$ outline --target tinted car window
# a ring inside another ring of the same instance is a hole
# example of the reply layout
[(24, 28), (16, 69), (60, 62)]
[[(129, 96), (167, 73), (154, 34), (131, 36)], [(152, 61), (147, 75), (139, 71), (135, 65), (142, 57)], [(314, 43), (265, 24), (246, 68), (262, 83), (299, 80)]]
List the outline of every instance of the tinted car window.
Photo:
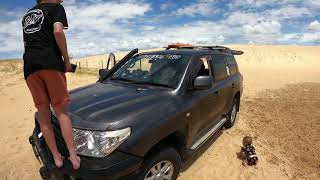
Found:
[(231, 76), (232, 75), (236, 74), (238, 70), (237, 67), (236, 61), (235, 61), (234, 57), (230, 56), (226, 56), (226, 58), (229, 68)]
[(215, 80), (218, 81), (223, 79), (227, 77), (228, 76), (227, 73), (226, 69), (225, 56), (221, 55), (214, 55), (213, 58), (213, 62), (212, 66), (213, 65)]
[(209, 61), (211, 58), (210, 56), (206, 55), (204, 56), (202, 56), (198, 59), (200, 60), (202, 65), (197, 75), (198, 76), (210, 76)]
[(191, 57), (186, 55), (172, 54), (164, 54), (166, 55), (158, 54), (149, 54), (147, 55), (143, 55), (135, 56), (130, 59), (124, 64), (120, 67), (117, 70), (111, 77), (111, 79), (124, 79), (130, 81), (134, 83), (147, 83), (155, 85), (161, 85), (174, 88), (178, 85), (186, 69), (188, 63)]

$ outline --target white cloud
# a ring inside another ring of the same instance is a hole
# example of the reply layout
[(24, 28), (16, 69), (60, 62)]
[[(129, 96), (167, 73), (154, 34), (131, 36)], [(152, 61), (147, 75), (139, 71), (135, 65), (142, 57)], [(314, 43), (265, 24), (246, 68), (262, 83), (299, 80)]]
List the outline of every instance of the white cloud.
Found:
[(313, 15), (311, 11), (305, 7), (297, 7), (292, 5), (289, 5), (282, 7), (278, 9), (272, 9), (267, 13), (266, 13), (270, 18), (280, 20), (290, 19), (297, 18), (303, 18), (307, 16), (311, 16)]
[(206, 21), (201, 21), (185, 24), (182, 26), (177, 25), (170, 27), (164, 27), (158, 30), (143, 33), (143, 36), (133, 37), (135, 36), (130, 36), (126, 37), (122, 43), (127, 44), (130, 48), (138, 47), (144, 49), (167, 46), (165, 45), (178, 42), (183, 43), (190, 43), (195, 45), (199, 45), (220, 44), (225, 42), (225, 36), (230, 36), (232, 30), (226, 28), (226, 26), (222, 24), (218, 24), (214, 22)]
[(178, 26), (167, 28), (163, 31), (162, 35), (164, 35), (165, 44), (172, 42), (186, 42), (194, 44), (214, 44), (219, 42), (224, 41), (224, 35), (230, 34), (230, 30), (227, 29), (225, 25), (216, 23), (215, 22), (205, 21), (198, 21), (200, 22), (190, 23), (183, 26)]
[(235, 12), (230, 13), (226, 20), (226, 23), (230, 25), (235, 26), (246, 24), (254, 24), (264, 19), (257, 13), (245, 12), (237, 11), (233, 11)]
[(285, 6), (278, 8), (274, 8), (261, 11), (259, 11), (251, 12), (238, 10), (227, 13), (227, 18), (226, 20), (228, 24), (232, 25), (253, 24), (260, 21), (270, 21), (274, 20), (279, 21), (292, 20), (298, 18), (304, 18), (313, 16), (312, 12), (307, 9), (306, 7), (298, 7), (291, 5), (287, 5), (289, 6)]
[(152, 9), (149, 4), (125, 3), (120, 4), (112, 2), (102, 2), (88, 5), (84, 4), (74, 4), (66, 6), (66, 9), (71, 30), (73, 28), (80, 31), (85, 30), (95, 30), (101, 32), (116, 32), (123, 31), (122, 27), (117, 25), (116, 21), (121, 20), (131, 19), (140, 16), (145, 15), (143, 14)]
[(319, 11), (320, 5), (320, 0), (304, 0), (303, 3), (304, 6), (308, 7), (313, 10), (315, 11)]
[(23, 45), (22, 30), (20, 29), (21, 23), (19, 20), (12, 20), (12, 21), (0, 23), (0, 40), (2, 43), (2, 45), (0, 47), (0, 54), (1, 52), (10, 51), (21, 51), (19, 50), (23, 49)]
[(214, 1), (206, 0), (200, 0), (200, 1), (178, 9), (176, 13), (174, 14), (182, 16), (184, 15), (189, 16), (195, 16), (199, 15), (204, 16), (208, 16), (214, 14), (215, 14), (220, 11), (219, 10), (217, 7), (215, 7)]
[(154, 30), (157, 28), (154, 26), (140, 26), (140, 29), (144, 31), (149, 31)]
[(318, 32), (316, 33), (305, 33), (301, 36), (300, 41), (300, 42), (305, 43), (311, 43), (309, 42), (314, 43), (320, 43), (320, 33)]
[[(150, 4), (141, 2), (127, 0), (120, 2), (113, 2), (95, 1), (90, 3), (86, 3), (75, 0), (71, 1), (66, 1), (64, 4), (67, 14), (70, 28), (66, 32), (68, 43), (70, 53), (76, 56), (81, 56), (91, 54), (104, 53), (113, 50), (117, 50), (123, 48), (128, 48), (126, 44), (123, 41), (124, 38), (131, 35), (129, 34), (134, 30), (126, 23), (137, 17), (142, 16), (147, 12), (151, 10)], [(22, 32), (21, 24), (22, 12), (17, 17), (14, 12), (6, 12), (6, 17), (12, 14), (11, 20), (0, 21), (0, 44), (1, 42), (0, 52), (13, 52), (17, 51), (21, 52), (23, 48)], [(113, 43), (117, 46), (110, 47)], [(118, 43), (122, 41), (124, 43)]]
[(244, 25), (243, 28), (245, 34), (244, 35), (248, 41), (250, 41), (262, 43), (270, 43), (279, 41), (276, 39), (280, 37), (281, 37), (281, 24), (277, 21), (264, 21), (253, 25)]
[(170, 3), (164, 3), (160, 5), (160, 9), (162, 10), (166, 10), (172, 6)]
[(227, 5), (233, 9), (240, 9), (238, 8), (245, 9), (249, 9), (267, 7), (274, 7), (278, 6), (283, 5), (297, 4), (302, 2), (304, 0), (233, 0)]
[(318, 20), (314, 20), (316, 21), (311, 22), (308, 27), (308, 30), (318, 32), (320, 32), (320, 22)]
[[(282, 0), (284, 1), (272, 0), (259, 1), (257, 0), (234, 0), (229, 4), (230, 8), (222, 9), (217, 0), (198, 0), (194, 3), (183, 6), (178, 3), (164, 4), (154, 8), (168, 11), (168, 7), (174, 13), (170, 14), (155, 14), (157, 13), (146, 0), (116, 0), (112, 1), (96, 0), (67, 0), (64, 4), (68, 17), (70, 27), (67, 33), (68, 44), (70, 53), (76, 57), (81, 56), (107, 53), (111, 51), (128, 50), (135, 48), (147, 48), (162, 47), (168, 44), (177, 42), (203, 45), (227, 43), (269, 43), (320, 44), (319, 38), (320, 26), (319, 19), (316, 19), (320, 14), (319, 10), (320, 6), (320, 0)], [(0, 11), (0, 56), (9, 52), (23, 52), (21, 21), (23, 11), (18, 9), (11, 11)], [(178, 20), (184, 15), (185, 23), (175, 22), (175, 15), (179, 15)], [(222, 15), (223, 18), (217, 19), (217, 15)], [(295, 22), (293, 29), (290, 22)], [(186, 16), (196, 17), (198, 18), (191, 18)]]
[(312, 44), (310, 45), (319, 44), (320, 42), (320, 32), (316, 32), (312, 33), (306, 32), (308, 33), (292, 33), (284, 34), (284, 36), (280, 38), (280, 42), (290, 42), (292, 44)]
[[(67, 12), (70, 29), (67, 31), (69, 47), (69, 51), (76, 56), (80, 56), (96, 54), (100, 54), (121, 49), (126, 49), (130, 48), (129, 44), (124, 39), (129, 36), (134, 31), (132, 27), (131, 21), (140, 16), (141, 17), (147, 12), (151, 10), (150, 4), (130, 1), (125, 1), (121, 3), (117, 2), (100, 2), (88, 4), (74, 3), (70, 3), (65, 6), (66, 12)], [(140, 27), (144, 30), (143, 31), (151, 30), (151, 26)]]
[(272, 21), (268, 22), (261, 22), (257, 24), (253, 25), (245, 25), (244, 28), (246, 33), (251, 34), (279, 34), (281, 31), (281, 24), (277, 21)]

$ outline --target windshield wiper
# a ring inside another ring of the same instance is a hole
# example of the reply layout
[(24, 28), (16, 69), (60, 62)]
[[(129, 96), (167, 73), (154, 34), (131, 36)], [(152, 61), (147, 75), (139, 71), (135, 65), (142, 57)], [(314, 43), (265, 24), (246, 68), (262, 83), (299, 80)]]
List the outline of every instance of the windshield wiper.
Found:
[(170, 86), (165, 84), (160, 84), (149, 82), (133, 82), (129, 84), (140, 84), (145, 85), (143, 84), (148, 85), (157, 86), (169, 88), (174, 88)]
[(135, 82), (132, 80), (120, 77), (115, 77), (117, 78), (111, 78), (110, 80), (122, 81), (131, 82)]
[(112, 78), (109, 80), (124, 81), (129, 82), (129, 84), (135, 84), (148, 85), (157, 86), (169, 88), (174, 88), (170, 86), (169, 85), (161, 84), (159, 84), (150, 82), (146, 82), (142, 81), (143, 82), (135, 81), (133, 80), (120, 77), (115, 77), (117, 78)]

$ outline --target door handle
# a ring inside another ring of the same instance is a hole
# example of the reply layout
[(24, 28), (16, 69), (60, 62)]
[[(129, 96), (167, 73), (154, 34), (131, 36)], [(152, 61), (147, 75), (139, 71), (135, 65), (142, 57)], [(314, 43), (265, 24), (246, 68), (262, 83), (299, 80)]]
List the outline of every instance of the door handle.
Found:
[(215, 91), (215, 94), (220, 94), (220, 91)]

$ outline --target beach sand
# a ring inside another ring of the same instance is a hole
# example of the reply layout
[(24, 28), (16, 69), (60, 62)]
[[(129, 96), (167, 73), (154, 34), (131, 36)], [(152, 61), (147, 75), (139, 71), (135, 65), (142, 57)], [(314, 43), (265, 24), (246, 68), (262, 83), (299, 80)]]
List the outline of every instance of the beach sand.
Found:
[[(194, 160), (190, 160), (189, 165), (180, 173), (179, 180), (220, 179), (320, 179), (320, 69), (320, 47), (282, 46), (234, 45), (230, 47), (246, 52), (237, 58), (240, 70), (244, 78), (244, 92), (242, 98), (240, 111), (235, 126), (228, 130), (223, 130), (214, 138), (205, 144)], [(22, 76), (22, 63), (0, 62), (0, 112), (1, 116), (0, 143), (1, 147), (0, 160), (0, 179), (40, 179), (38, 172), (40, 165), (35, 158), (28, 140), (34, 126), (34, 114), (35, 110), (32, 99)], [(242, 138), (247, 135), (252, 136), (259, 160), (257, 167), (243, 167), (240, 160), (235, 155), (240, 149)], [(71, 89), (96, 82), (97, 76), (80, 73), (67, 75), (69, 87)], [(100, 56), (95, 59), (86, 58), (85, 60), (94, 63), (100, 62)]]

